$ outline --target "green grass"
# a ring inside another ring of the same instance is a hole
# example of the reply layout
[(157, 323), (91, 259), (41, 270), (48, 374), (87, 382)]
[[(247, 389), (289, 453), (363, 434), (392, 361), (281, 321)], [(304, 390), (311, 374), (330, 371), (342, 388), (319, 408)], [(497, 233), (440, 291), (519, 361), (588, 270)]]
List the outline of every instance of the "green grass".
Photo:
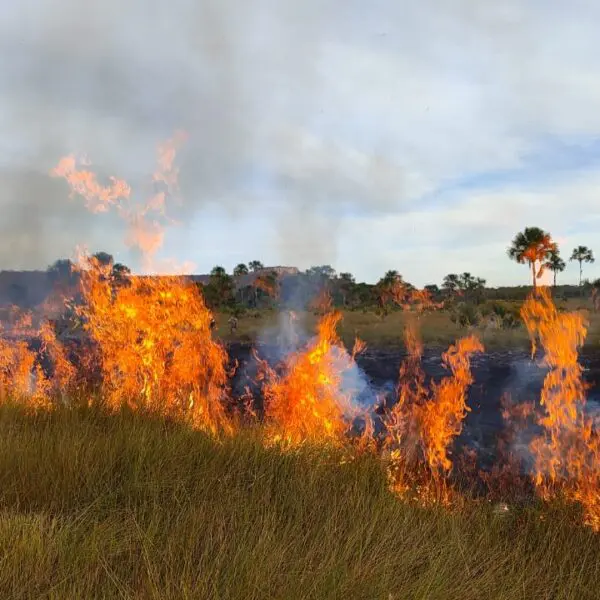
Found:
[[(493, 329), (482, 326), (470, 330), (463, 328), (452, 322), (448, 311), (443, 310), (424, 314), (417, 318), (425, 345), (436, 346), (447, 346), (459, 338), (472, 332), (479, 336), (487, 348), (528, 348), (529, 338), (524, 327), (513, 329)], [(382, 320), (374, 311), (342, 311), (343, 318), (339, 328), (339, 333), (346, 345), (351, 346), (357, 335), (372, 347), (403, 347), (403, 333), (407, 318), (413, 318), (400, 311), (392, 312)], [(254, 342), (265, 328), (277, 326), (278, 312), (274, 310), (249, 311), (239, 319), (238, 330), (231, 335), (227, 321), (230, 315), (226, 314), (217, 315), (217, 334), (226, 342)], [(591, 347), (600, 346), (600, 313), (592, 312), (590, 300), (558, 301), (559, 308), (570, 311), (583, 310), (589, 319), (589, 327), (586, 346)], [(298, 313), (308, 331), (314, 331), (318, 318), (312, 313)]]
[(571, 524), (571, 513), (558, 508), (544, 513), (534, 508), (514, 510), (500, 516), (485, 504), (453, 514), (408, 506), (388, 493), (381, 467), (373, 456), (340, 466), (335, 454), (309, 448), (292, 456), (263, 448), (252, 430), (220, 443), (182, 427), (129, 415), (107, 417), (92, 410), (63, 410), (31, 417), (13, 407), (1, 407), (0, 418), (0, 599), (53, 598), (62, 600), (90, 598), (307, 599), (508, 599), (597, 599), (600, 588), (600, 536)]

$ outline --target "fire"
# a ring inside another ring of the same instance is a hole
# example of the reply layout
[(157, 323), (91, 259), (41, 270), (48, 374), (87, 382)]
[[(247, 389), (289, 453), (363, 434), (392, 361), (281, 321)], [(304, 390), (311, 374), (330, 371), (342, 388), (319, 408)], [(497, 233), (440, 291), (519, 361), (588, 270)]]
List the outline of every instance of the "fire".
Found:
[(161, 188), (148, 200), (134, 202), (131, 188), (127, 182), (112, 175), (109, 179), (110, 185), (103, 186), (99, 183), (95, 174), (87, 168), (91, 163), (87, 158), (77, 159), (73, 155), (62, 158), (54, 169), (50, 172), (51, 176), (65, 178), (71, 189), (71, 197), (80, 196), (84, 199), (88, 209), (95, 213), (106, 213), (113, 207), (129, 226), (125, 241), (128, 246), (138, 249), (143, 254), (145, 270), (155, 270), (154, 256), (163, 243), (166, 224), (172, 224), (166, 212), (166, 200), (178, 190), (178, 170), (173, 164), (177, 151), (187, 136), (182, 132), (177, 132), (171, 139), (159, 145), (157, 153), (158, 168), (151, 178), (156, 188)]
[[(240, 425), (228, 409), (230, 396), (226, 349), (212, 337), (212, 316), (198, 287), (181, 276), (131, 276), (128, 270), (83, 255), (76, 276), (61, 284), (42, 308), (65, 324), (75, 322), (87, 345), (75, 362), (53, 321), (39, 322), (39, 314), (20, 314), (12, 310), (10, 329), (0, 329), (0, 400), (16, 400), (33, 409), (47, 409), (78, 394), (90, 394), (97, 377), (102, 404), (113, 413), (125, 408), (180, 421), (216, 436), (234, 434)], [(428, 381), (422, 366), (423, 346), (416, 323), (422, 311), (438, 308), (428, 292), (412, 289), (396, 274), (378, 288), (382, 309), (392, 302), (410, 313), (405, 331), (407, 356), (400, 366), (395, 405), (376, 423), (377, 417), (356, 407), (345, 376), (356, 367), (356, 356), (366, 348), (359, 339), (348, 354), (336, 331), (342, 315), (332, 311), (332, 298), (325, 288), (311, 307), (322, 315), (314, 338), (301, 350), (294, 326), (296, 315), (290, 311), (281, 344), (295, 348), (276, 368), (261, 361), (265, 443), (289, 449), (309, 442), (343, 448), (344, 461), (366, 453), (385, 453), (390, 488), (400, 496), (411, 497), (423, 504), (440, 503), (446, 505), (461, 497), (451, 482), (461, 474), (459, 461), (452, 456), (452, 445), (461, 432), (468, 411), (467, 392), (473, 382), (471, 359), (485, 349), (474, 335), (459, 340), (441, 356), (448, 375), (437, 383)], [(581, 313), (559, 313), (545, 288), (526, 300), (521, 312), (536, 352), (538, 344), (544, 351), (544, 363), (548, 370), (541, 397), (543, 412), (537, 419), (541, 432), (530, 445), (534, 460), (534, 484), (544, 499), (559, 495), (582, 506), (587, 524), (600, 532), (600, 434), (585, 411), (586, 390), (577, 354), (586, 337), (586, 323)], [(89, 160), (64, 157), (51, 174), (66, 179), (73, 195), (81, 196), (92, 213), (114, 210), (128, 223), (126, 244), (142, 252), (146, 272), (156, 269), (155, 256), (164, 241), (166, 225), (173, 223), (166, 203), (176, 198), (179, 172), (174, 162), (185, 135), (180, 133), (158, 147), (157, 168), (152, 177), (153, 193), (147, 201), (134, 200), (130, 184), (113, 176), (103, 185), (89, 168)], [(515, 456), (503, 464), (498, 460), (493, 469), (478, 480), (488, 485), (489, 497), (508, 488), (507, 478), (531, 493), (531, 478), (523, 476)], [(279, 281), (275, 273), (262, 273), (253, 284), (275, 299), (279, 294)], [(533, 405), (507, 406), (504, 413), (533, 419)], [(248, 390), (243, 399), (247, 418), (253, 421), (259, 415)], [(362, 435), (351, 434), (358, 417), (365, 423)], [(28, 340), (34, 337), (41, 343), (37, 351)]]
[(103, 267), (92, 260), (82, 277), (84, 303), (79, 309), (86, 330), (96, 345), (100, 361), (104, 399), (109, 409), (118, 410), (125, 404), (133, 408), (187, 421), (197, 428), (214, 433), (219, 431), (232, 432), (232, 425), (225, 412), (224, 399), (228, 375), (226, 367), (227, 355), (223, 347), (212, 339), (210, 327), (211, 316), (196, 286), (176, 277), (164, 277), (152, 278), (134, 275), (126, 286), (115, 286)]
[[(117, 281), (111, 265), (101, 265), (95, 259), (83, 259), (81, 275), (82, 303), (77, 309), (85, 330), (94, 343), (102, 373), (103, 399), (109, 409), (118, 410), (124, 405), (140, 410), (187, 421), (197, 428), (213, 433), (234, 431), (231, 419), (227, 416), (224, 403), (228, 376), (226, 365), (228, 358), (224, 348), (212, 339), (210, 323), (212, 318), (197, 287), (179, 277), (157, 277), (129, 276), (126, 282)], [(99, 186), (95, 174), (79, 167), (73, 157), (64, 158), (51, 174), (64, 177), (70, 185), (72, 193), (81, 195), (89, 208), (97, 212), (114, 207), (128, 224), (127, 245), (136, 247), (142, 252), (147, 270), (154, 266), (153, 256), (163, 243), (167, 198), (177, 190), (178, 170), (174, 165), (177, 150), (186, 137), (182, 132), (158, 147), (158, 168), (151, 178), (157, 192), (146, 202), (133, 203), (129, 184), (112, 177), (110, 187)]]
[(456, 345), (451, 346), (442, 358), (445, 366), (451, 371), (452, 375), (443, 379), (440, 384), (433, 387), (433, 402), (424, 404), (422, 417), (423, 429), (423, 439), (428, 463), (432, 469), (439, 469), (447, 473), (453, 466), (448, 455), (448, 449), (453, 439), (459, 435), (462, 429), (462, 422), (470, 408), (466, 405), (466, 392), (469, 385), (473, 382), (470, 366), (470, 358), (473, 354), (483, 352), (484, 348), (478, 339), (474, 336), (469, 336), (458, 341)]
[(582, 378), (582, 368), (578, 361), (578, 349), (583, 345), (587, 331), (584, 317), (579, 313), (559, 313), (555, 306), (547, 289), (543, 288), (537, 294), (529, 297), (522, 308), (522, 315), (532, 340), (533, 354), (537, 350), (537, 339), (545, 352), (544, 363), (550, 369), (545, 379), (540, 401), (545, 410), (539, 421), (544, 432), (532, 442), (531, 448), (535, 458), (535, 483), (545, 499), (561, 492), (568, 499), (580, 502), (584, 509), (586, 523), (600, 532), (600, 434), (594, 430), (591, 418), (585, 414), (586, 388)]
[[(342, 315), (338, 313), (331, 313), (324, 316), (319, 323), (317, 337), (305, 350), (296, 352), (286, 359), (283, 375), (279, 375), (272, 369), (266, 367), (264, 392), (269, 440), (291, 446), (309, 442), (341, 444), (349, 428), (349, 424), (346, 418), (350, 407), (349, 394), (342, 391), (342, 378), (344, 370), (348, 368), (353, 361), (353, 357), (347, 355), (335, 331)], [(356, 351), (362, 349), (359, 343)]]
[[(68, 360), (63, 347), (57, 340), (53, 331), (47, 322), (40, 327), (41, 348), (39, 352), (30, 347), (28, 340), (32, 338), (32, 318), (30, 314), (23, 314), (16, 322), (9, 335), (4, 330), (0, 336), (0, 396), (3, 401), (8, 399), (19, 402), (30, 408), (37, 409), (50, 407), (53, 400), (71, 391), (75, 375), (75, 369)], [(46, 358), (53, 373), (49, 376), (41, 365), (41, 356)]]
[(442, 356), (444, 366), (452, 372), (438, 384), (432, 383), (429, 389), (425, 383), (425, 377), (421, 364), (423, 347), (414, 322), (410, 320), (404, 333), (408, 355), (401, 365), (397, 401), (386, 417), (387, 436), (384, 444), (391, 450), (389, 473), (392, 490), (404, 496), (410, 489), (417, 488), (417, 497), (424, 502), (435, 501), (447, 502), (448, 496), (444, 480), (453, 468), (449, 455), (451, 443), (461, 433), (463, 420), (469, 409), (466, 403), (466, 391), (472, 380), (469, 358), (475, 353), (483, 351), (483, 345), (473, 336), (461, 339)]
[(123, 200), (129, 199), (131, 194), (131, 188), (125, 181), (114, 177), (109, 178), (110, 184), (106, 186), (100, 185), (95, 174), (84, 167), (91, 165), (86, 156), (78, 160), (72, 154), (61, 159), (58, 164), (51, 172), (51, 176), (64, 178), (69, 184), (71, 188), (71, 197), (79, 195), (85, 199), (87, 208), (92, 212), (97, 213), (107, 212), (111, 206), (120, 206)]

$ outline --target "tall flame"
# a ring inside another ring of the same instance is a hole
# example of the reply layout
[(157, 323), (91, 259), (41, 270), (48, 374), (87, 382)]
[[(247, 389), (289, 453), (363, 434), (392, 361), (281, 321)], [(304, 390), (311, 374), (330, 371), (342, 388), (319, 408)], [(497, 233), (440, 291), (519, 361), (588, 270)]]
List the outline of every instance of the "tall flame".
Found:
[[(393, 490), (402, 495), (415, 487), (419, 490), (418, 497), (424, 501), (447, 501), (445, 485), (438, 485), (450, 472), (452, 465), (449, 455), (451, 443), (461, 433), (463, 420), (469, 408), (466, 403), (466, 390), (472, 382), (470, 359), (472, 354), (483, 351), (483, 347), (477, 338), (471, 336), (460, 340), (442, 356), (443, 364), (452, 372), (437, 385), (432, 383), (429, 389), (425, 383), (425, 377), (421, 364), (423, 347), (414, 322), (410, 320), (404, 333), (408, 355), (401, 365), (398, 389), (398, 400), (386, 417), (387, 434), (385, 444), (391, 451), (391, 460), (388, 472)], [(427, 472), (423, 470), (423, 459), (428, 468)]]
[(197, 428), (216, 433), (221, 430), (231, 432), (232, 426), (225, 412), (223, 401), (228, 374), (226, 369), (227, 355), (223, 347), (212, 339), (210, 324), (212, 318), (197, 287), (177, 277), (152, 278), (134, 275), (126, 285), (116, 287), (100, 265), (92, 259), (82, 278), (84, 303), (79, 309), (84, 322), (84, 327), (96, 344), (99, 352), (105, 400), (110, 409), (117, 410), (124, 404), (136, 408), (189, 421)]
[(567, 498), (580, 502), (584, 508), (586, 523), (600, 531), (600, 434), (594, 430), (591, 418), (585, 413), (586, 387), (582, 378), (582, 368), (578, 361), (578, 349), (583, 345), (586, 334), (586, 323), (581, 313), (559, 313), (547, 289), (541, 288), (537, 295), (529, 296), (522, 309), (522, 315), (532, 340), (532, 347), (535, 354), (538, 339), (545, 352), (544, 361), (549, 370), (544, 381), (541, 399), (545, 412), (539, 420), (544, 432), (532, 442), (531, 448), (535, 458), (535, 482), (543, 497), (547, 498), (557, 493), (563, 493)]
[[(347, 355), (336, 333), (336, 328), (341, 318), (340, 313), (331, 313), (324, 316), (319, 323), (317, 337), (305, 350), (294, 353), (286, 359), (283, 375), (279, 376), (271, 369), (267, 368), (266, 381), (264, 393), (270, 440), (293, 446), (307, 441), (340, 444), (349, 427), (346, 417), (350, 404), (348, 393), (342, 390), (342, 373), (353, 363), (353, 358)], [(362, 349), (359, 343), (357, 350)]]

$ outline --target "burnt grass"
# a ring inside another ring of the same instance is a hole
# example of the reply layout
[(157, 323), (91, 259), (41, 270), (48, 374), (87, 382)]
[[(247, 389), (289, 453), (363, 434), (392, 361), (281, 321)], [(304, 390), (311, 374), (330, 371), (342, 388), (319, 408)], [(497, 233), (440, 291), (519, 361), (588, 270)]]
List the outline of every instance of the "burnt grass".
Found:
[[(469, 449), (476, 451), (479, 467), (487, 468), (494, 464), (497, 457), (499, 439), (506, 433), (506, 425), (502, 415), (503, 398), (509, 397), (512, 403), (534, 402), (539, 408), (539, 399), (547, 370), (542, 363), (542, 354), (532, 357), (530, 353), (521, 349), (504, 349), (486, 352), (472, 356), (471, 367), (473, 382), (467, 393), (467, 403), (470, 409), (463, 424), (463, 430), (455, 444), (454, 453), (458, 455), (462, 450)], [(355, 360), (367, 383), (367, 388), (358, 401), (365, 407), (373, 407), (373, 415), (376, 420), (395, 402), (395, 388), (401, 363), (407, 357), (404, 348), (369, 348)], [(260, 357), (267, 357), (273, 354), (267, 346), (243, 343), (231, 343), (227, 346), (232, 371), (231, 390), (234, 400), (241, 398), (249, 389), (256, 400), (255, 407), (260, 415), (262, 408), (260, 387), (256, 382), (256, 362), (253, 355), (254, 348)], [(580, 361), (584, 369), (584, 378), (588, 388), (587, 398), (590, 409), (594, 409), (600, 399), (600, 352), (595, 347), (581, 352)], [(441, 346), (425, 348), (422, 364), (427, 380), (437, 382), (450, 373), (442, 364), (442, 355), (446, 348)], [(521, 431), (519, 439), (523, 447), (537, 430), (530, 425), (527, 430)]]

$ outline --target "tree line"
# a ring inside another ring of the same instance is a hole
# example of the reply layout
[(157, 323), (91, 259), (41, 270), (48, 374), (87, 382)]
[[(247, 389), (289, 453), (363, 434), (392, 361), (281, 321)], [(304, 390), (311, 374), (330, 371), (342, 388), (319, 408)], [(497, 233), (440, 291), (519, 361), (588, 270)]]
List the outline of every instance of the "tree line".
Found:
[[(273, 307), (278, 305), (313, 308), (317, 310), (333, 306), (349, 309), (373, 310), (383, 315), (396, 307), (427, 301), (433, 304), (459, 300), (463, 303), (479, 304), (486, 299), (510, 299), (518, 288), (505, 288), (504, 297), (500, 290), (486, 289), (486, 279), (467, 272), (447, 274), (439, 285), (431, 284), (424, 287), (425, 296), (416, 294), (417, 289), (396, 270), (389, 270), (374, 284), (358, 282), (351, 272), (338, 272), (330, 265), (321, 265), (287, 276), (267, 267), (258, 259), (235, 265), (231, 273), (219, 265), (213, 267), (207, 279), (198, 283), (209, 307), (213, 309), (235, 311)], [(527, 227), (515, 236), (507, 250), (510, 259), (529, 267), (533, 289), (537, 288), (539, 280), (546, 271), (553, 272), (553, 283), (556, 288), (558, 274), (563, 272), (567, 266), (558, 246), (549, 233), (537, 227)], [(114, 260), (113, 256), (106, 252), (98, 252), (92, 256), (104, 268), (116, 285), (125, 284), (131, 272), (127, 266)], [(47, 268), (50, 282), (71, 285), (77, 280), (77, 270), (72, 262), (62, 258)], [(593, 252), (588, 246), (577, 246), (572, 251), (569, 261), (579, 263), (579, 287), (586, 285), (596, 292), (600, 291), (600, 279), (591, 284), (583, 279), (584, 265), (595, 262)]]

